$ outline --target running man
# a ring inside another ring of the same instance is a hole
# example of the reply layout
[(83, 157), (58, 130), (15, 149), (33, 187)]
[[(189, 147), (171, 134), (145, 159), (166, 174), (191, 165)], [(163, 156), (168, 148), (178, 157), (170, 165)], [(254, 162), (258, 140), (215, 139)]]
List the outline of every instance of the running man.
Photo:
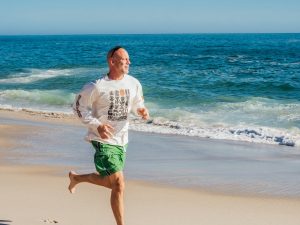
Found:
[(109, 51), (107, 55), (107, 60), (109, 72), (100, 79), (86, 85), (83, 88), (77, 96), (73, 105), (73, 109), (75, 114), (88, 129), (87, 137), (86, 138), (92, 145), (95, 149), (94, 159), (95, 167), (97, 172), (88, 174), (78, 174), (72, 171), (69, 172), (70, 183), (68, 188), (71, 193), (74, 193), (76, 185), (82, 182), (86, 182), (111, 189), (111, 206), (117, 225), (124, 225), (124, 178), (123, 171), (128, 141), (129, 113), (132, 112), (146, 120), (150, 117), (147, 109), (144, 105), (142, 87), (139, 81), (132, 76), (128, 75), (130, 62), (128, 53), (122, 46), (116, 46)]

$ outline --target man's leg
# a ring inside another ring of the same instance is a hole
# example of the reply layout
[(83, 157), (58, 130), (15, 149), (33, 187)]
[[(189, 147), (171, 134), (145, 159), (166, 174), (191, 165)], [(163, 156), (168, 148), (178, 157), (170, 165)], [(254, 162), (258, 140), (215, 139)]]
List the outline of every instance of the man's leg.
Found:
[(114, 173), (110, 176), (109, 177), (111, 185), (111, 190), (112, 188), (111, 195), (111, 204), (112, 210), (114, 214), (117, 224), (118, 225), (124, 225), (124, 191), (125, 185), (123, 172), (122, 171)]
[(76, 173), (71, 171), (69, 174), (70, 179), (69, 190), (72, 193), (76, 192), (75, 191), (75, 186), (79, 183), (83, 182), (87, 182), (93, 184), (106, 187), (111, 189), (111, 206), (117, 225), (124, 225), (124, 190), (125, 186), (124, 181), (124, 176), (122, 171), (117, 172), (109, 176), (103, 177), (96, 173), (85, 174), (83, 175), (76, 174)]
[(75, 191), (75, 186), (80, 183), (82, 182), (86, 182), (97, 185), (112, 189), (111, 188), (111, 185), (109, 177), (102, 177), (97, 173), (84, 174), (80, 175), (72, 171), (69, 172), (70, 183), (68, 188), (71, 193), (74, 193)]

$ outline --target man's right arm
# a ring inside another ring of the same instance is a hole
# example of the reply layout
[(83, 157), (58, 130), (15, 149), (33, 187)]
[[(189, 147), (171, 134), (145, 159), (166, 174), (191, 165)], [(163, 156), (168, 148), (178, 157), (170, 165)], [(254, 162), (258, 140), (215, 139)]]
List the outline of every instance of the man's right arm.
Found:
[(85, 85), (78, 95), (77, 95), (73, 104), (73, 111), (74, 113), (81, 122), (93, 130), (96, 131), (99, 126), (102, 125), (100, 121), (92, 115), (92, 106), (93, 104), (96, 100), (96, 94), (97, 90), (94, 83), (90, 83), (86, 85)]
[(108, 124), (102, 124), (97, 118), (93, 117), (92, 112), (92, 108), (93, 104), (96, 100), (97, 96), (97, 89), (93, 83), (92, 83), (85, 85), (81, 91), (76, 97), (73, 106), (73, 111), (74, 113), (80, 121), (88, 127), (95, 131), (94, 132), (99, 134), (102, 139), (106, 139), (111, 138), (113, 134), (112, 133), (114, 129)]

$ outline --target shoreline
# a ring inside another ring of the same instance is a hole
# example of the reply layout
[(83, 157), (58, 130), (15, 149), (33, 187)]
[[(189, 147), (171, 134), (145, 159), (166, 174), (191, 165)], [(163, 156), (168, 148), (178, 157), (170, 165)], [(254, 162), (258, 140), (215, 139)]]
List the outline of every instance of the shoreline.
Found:
[(73, 114), (69, 114), (65, 113), (55, 112), (37, 111), (24, 109), (18, 110), (10, 109), (6, 109), (0, 108), (0, 117), (12, 118), (12, 119), (16, 118), (34, 121), (44, 122), (59, 123), (63, 123), (75, 125), (77, 124), (80, 125), (80, 123), (75, 117)]
[[(286, 133), (286, 131), (277, 131), (276, 129), (269, 127), (255, 127), (257, 126), (243, 127), (238, 126), (232, 127), (199, 127), (199, 128), (183, 126), (173, 121), (162, 121), (158, 118), (152, 118), (147, 121), (141, 121), (139, 118), (133, 117), (130, 120), (129, 130), (132, 131), (150, 133), (168, 135), (177, 135), (183, 137), (191, 137), (225, 141), (229, 141), (245, 143), (266, 144), (270, 145), (285, 146), (300, 149), (300, 135)], [(53, 123), (60, 123), (63, 121), (64, 123), (73, 125), (77, 124), (81, 125), (77, 118), (70, 112), (56, 112), (27, 109), (0, 108), (0, 115), (4, 115), (6, 117), (13, 118), (14, 116), (35, 121), (40, 121), (42, 122), (47, 121)]]
[[(206, 138), (190, 137), (184, 137), (172, 134), (164, 135), (134, 131), (130, 132), (129, 139), (130, 145), (125, 170), (125, 174), (129, 180), (139, 181), (161, 185), (174, 186), (178, 188), (207, 191), (217, 194), (245, 196), (300, 198), (300, 194), (297, 188), (299, 186), (283, 179), (280, 184), (271, 180), (269, 184), (264, 184), (269, 177), (279, 169), (280, 174), (285, 166), (289, 167), (293, 161), (286, 160), (281, 163), (282, 168), (272, 167), (272, 161), (293, 157), (297, 160), (300, 156), (299, 151), (290, 151), (290, 147), (225, 140), (215, 140)], [(13, 164), (32, 165), (42, 165), (75, 168), (81, 172), (94, 171), (93, 162), (93, 150), (88, 143), (83, 140), (86, 130), (74, 116), (60, 117), (54, 117), (47, 115), (30, 113), (26, 111), (14, 112), (0, 110), (0, 125), (5, 129), (0, 129), (0, 147), (11, 151), (0, 151), (2, 161), (6, 160)], [(265, 178), (256, 179), (257, 175), (265, 170), (269, 171)], [(178, 148), (175, 153), (170, 152), (170, 143)], [(295, 161), (290, 173), (294, 173), (297, 168), (297, 161)], [(244, 166), (249, 167), (249, 171), (240, 171)], [(265, 161), (266, 166), (261, 167), (260, 161)], [(254, 160), (258, 162), (248, 164)], [(143, 145), (143, 151), (139, 150)], [(291, 189), (288, 193), (285, 189)], [(251, 179), (246, 180), (245, 176)], [(65, 146), (62, 150), (60, 146)], [(141, 169), (136, 170), (137, 166)], [(161, 158), (152, 158), (157, 156)]]

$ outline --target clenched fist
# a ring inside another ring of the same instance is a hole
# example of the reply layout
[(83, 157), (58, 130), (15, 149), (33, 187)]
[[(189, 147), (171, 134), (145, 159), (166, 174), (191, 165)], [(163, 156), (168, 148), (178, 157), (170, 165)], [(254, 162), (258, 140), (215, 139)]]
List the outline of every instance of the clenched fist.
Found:
[(114, 131), (114, 128), (108, 124), (102, 124), (104, 125), (100, 125), (97, 129), (99, 134), (102, 139), (107, 139), (112, 137), (113, 136), (112, 132)]
[(149, 119), (149, 113), (147, 108), (138, 108), (137, 111), (138, 115), (142, 117), (142, 119), (147, 120)]

